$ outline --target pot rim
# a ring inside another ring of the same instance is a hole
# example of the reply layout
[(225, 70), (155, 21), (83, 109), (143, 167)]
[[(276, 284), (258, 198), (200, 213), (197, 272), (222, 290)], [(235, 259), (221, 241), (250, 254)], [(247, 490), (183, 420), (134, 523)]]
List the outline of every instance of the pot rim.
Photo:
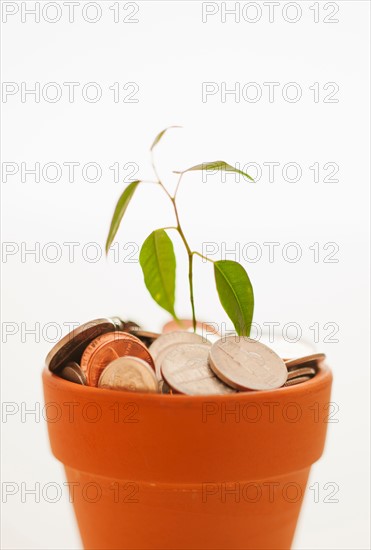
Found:
[(318, 371), (314, 377), (302, 383), (295, 385), (277, 388), (272, 390), (255, 390), (218, 395), (211, 394), (194, 396), (179, 394), (167, 394), (136, 392), (128, 392), (120, 390), (113, 390), (89, 386), (85, 386), (68, 381), (54, 374), (45, 366), (42, 375), (45, 383), (59, 387), (60, 390), (65, 390), (70, 396), (74, 395), (77, 400), (80, 395), (93, 398), (106, 400), (110, 398), (117, 401), (121, 396), (125, 401), (129, 398), (150, 403), (157, 403), (162, 405), (169, 404), (196, 404), (206, 400), (225, 401), (253, 401), (271, 399), (276, 396), (278, 398), (282, 396), (299, 399), (303, 395), (316, 392), (332, 380), (332, 373), (327, 364), (323, 363), (318, 366)]

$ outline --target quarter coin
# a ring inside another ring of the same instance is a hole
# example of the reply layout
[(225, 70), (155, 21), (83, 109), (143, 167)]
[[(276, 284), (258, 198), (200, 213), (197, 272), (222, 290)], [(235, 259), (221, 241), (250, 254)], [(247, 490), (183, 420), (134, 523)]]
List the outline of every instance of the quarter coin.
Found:
[(270, 390), (280, 387), (286, 382), (288, 373), (284, 362), (274, 351), (267, 346), (255, 340), (246, 337), (232, 336), (228, 336), (220, 339), (212, 345), (210, 350), (209, 363), (211, 368), (220, 379), (227, 384), (237, 389), (262, 390)]
[(62, 338), (51, 350), (46, 357), (45, 362), (46, 366), (54, 373), (69, 362), (74, 361), (79, 363), (83, 352), (90, 342), (99, 336), (115, 329), (115, 324), (110, 318), (102, 318), (93, 320), (83, 324), (78, 327)]
[(120, 357), (108, 364), (101, 374), (98, 383), (98, 387), (107, 389), (131, 391), (136, 392), (156, 393), (159, 391), (157, 378), (153, 370), (146, 361), (137, 357), (129, 356)]
[(202, 336), (192, 332), (182, 331), (175, 331), (162, 334), (150, 345), (149, 350), (154, 360), (156, 367), (156, 373), (159, 379), (161, 376), (161, 368), (162, 362), (167, 353), (168, 349), (181, 344), (204, 344), (211, 347), (211, 343), (209, 342)]
[(154, 370), (154, 362), (148, 350), (144, 344), (134, 336), (130, 334), (122, 332), (112, 332), (101, 335), (90, 343), (83, 353), (81, 360), (81, 368), (86, 375), (88, 385), (92, 386), (96, 386), (102, 372), (111, 362), (119, 357), (132, 356), (145, 360)]
[(226, 385), (215, 376), (208, 364), (208, 358), (210, 347), (204, 344), (184, 344), (173, 348), (166, 356), (162, 364), (162, 374), (164, 379), (171, 388), (179, 393), (190, 395), (209, 395), (234, 393), (233, 389)]

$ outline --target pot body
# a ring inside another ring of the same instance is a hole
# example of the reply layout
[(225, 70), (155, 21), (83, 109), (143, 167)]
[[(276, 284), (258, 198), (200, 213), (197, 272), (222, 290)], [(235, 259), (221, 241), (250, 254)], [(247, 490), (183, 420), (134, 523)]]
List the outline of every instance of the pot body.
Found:
[(306, 383), (267, 392), (248, 392), (219, 396), (195, 397), (130, 393), (79, 386), (59, 378), (44, 369), (43, 378), (49, 436), (53, 453), (64, 465), (83, 544), (86, 549), (175, 550), (290, 549), (311, 465), (321, 456), (325, 441), (332, 376), (328, 368), (322, 367), (317, 375)]

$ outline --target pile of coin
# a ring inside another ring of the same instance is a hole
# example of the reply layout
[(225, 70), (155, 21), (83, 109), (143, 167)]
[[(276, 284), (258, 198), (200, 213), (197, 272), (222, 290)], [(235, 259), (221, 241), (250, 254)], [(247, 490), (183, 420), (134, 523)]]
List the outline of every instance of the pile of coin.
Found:
[(132, 391), (158, 391), (158, 382), (155, 372), (155, 366), (151, 355), (148, 350), (148, 345), (159, 335), (140, 330), (137, 324), (130, 322), (125, 323), (118, 317), (93, 320), (78, 327), (56, 344), (46, 357), (46, 365), (52, 372), (69, 381), (85, 385)]
[(211, 343), (200, 334), (183, 330), (169, 331), (169, 324), (165, 325), (165, 332), (161, 334), (144, 331), (135, 323), (123, 321), (117, 317), (94, 320), (79, 326), (55, 345), (46, 357), (46, 365), (55, 374), (65, 379), (78, 384), (115, 390), (196, 395), (231, 394), (239, 391), (270, 390), (302, 383), (315, 376), (319, 363), (325, 359), (323, 353), (295, 359), (281, 359), (272, 349), (258, 341), (246, 337), (230, 336), (222, 337)]
[(306, 381), (312, 378), (316, 374), (319, 364), (324, 361), (326, 357), (325, 354), (320, 353), (314, 354), (300, 358), (294, 359), (285, 359), (285, 364), (288, 371), (287, 382), (283, 385), (288, 386), (295, 385)]

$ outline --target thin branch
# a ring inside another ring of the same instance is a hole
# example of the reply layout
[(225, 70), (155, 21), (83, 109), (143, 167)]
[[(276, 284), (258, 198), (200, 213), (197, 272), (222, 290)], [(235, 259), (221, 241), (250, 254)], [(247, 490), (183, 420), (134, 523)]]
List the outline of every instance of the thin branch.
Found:
[(215, 263), (215, 261), (207, 257), (196, 251), (194, 251), (193, 250), (192, 255), (196, 255), (207, 261), (212, 262), (210, 263)]
[(183, 173), (181, 173), (176, 186), (173, 198), (175, 199), (173, 200), (175, 200), (179, 187), (180, 184), (183, 176)]
[(177, 184), (174, 196), (172, 196), (163, 184), (160, 179), (154, 163), (153, 153), (151, 151), (151, 159), (152, 165), (154, 172), (159, 184), (172, 202), (177, 224), (175, 228), (178, 232), (183, 242), (186, 249), (188, 255), (188, 259), (189, 267), (188, 272), (189, 286), (192, 315), (193, 330), (196, 332), (196, 326), (197, 324), (195, 312), (194, 296), (193, 285), (193, 254), (187, 241), (180, 224), (179, 215), (177, 207), (175, 198), (178, 190), (181, 179), (183, 174), (181, 174)]
[(166, 230), (174, 230), (178, 231), (178, 227), (176, 226), (167, 226), (169, 227), (164, 227), (161, 229)]
[(153, 152), (151, 152), (151, 161), (152, 167), (154, 171), (156, 177), (158, 181), (155, 183), (159, 184), (171, 200), (174, 199), (163, 184), (160, 178), (155, 165), (154, 160)]

